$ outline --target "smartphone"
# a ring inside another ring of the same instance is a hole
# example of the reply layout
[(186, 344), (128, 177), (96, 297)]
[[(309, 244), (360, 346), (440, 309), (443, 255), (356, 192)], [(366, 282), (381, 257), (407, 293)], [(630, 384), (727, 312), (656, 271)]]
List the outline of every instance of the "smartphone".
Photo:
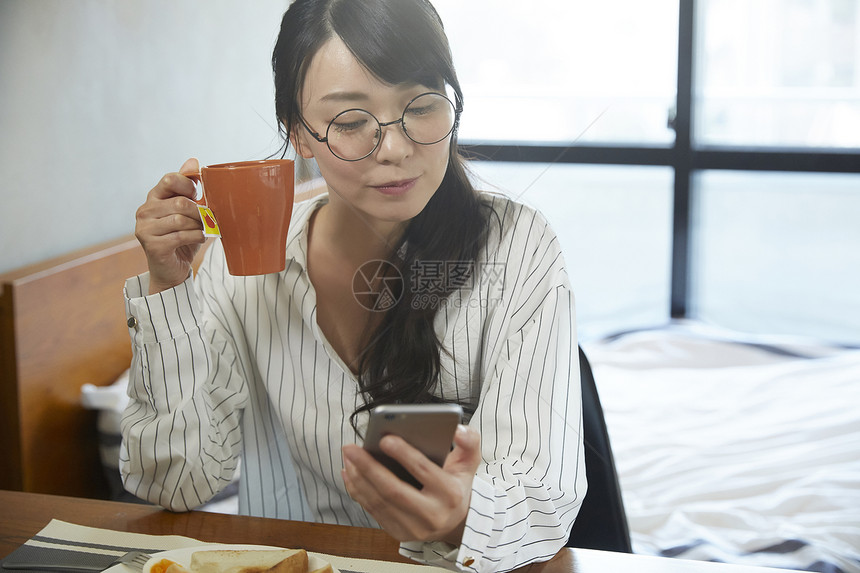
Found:
[(379, 442), (385, 435), (394, 434), (399, 436), (441, 467), (452, 448), (455, 431), (463, 416), (462, 406), (456, 404), (419, 404), (415, 405), (385, 405), (374, 408), (371, 412), (364, 444), (364, 448), (401, 479), (419, 489), (423, 487), (402, 465), (382, 452), (379, 447)]

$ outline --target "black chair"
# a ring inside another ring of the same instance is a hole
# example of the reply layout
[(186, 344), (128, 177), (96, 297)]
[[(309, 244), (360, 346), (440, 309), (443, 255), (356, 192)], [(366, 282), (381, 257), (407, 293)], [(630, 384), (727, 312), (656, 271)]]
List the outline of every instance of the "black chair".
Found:
[(588, 489), (566, 545), (573, 547), (632, 553), (630, 535), (614, 461), (603, 413), (590, 365), (581, 347), (579, 353), (582, 396), (585, 460)]

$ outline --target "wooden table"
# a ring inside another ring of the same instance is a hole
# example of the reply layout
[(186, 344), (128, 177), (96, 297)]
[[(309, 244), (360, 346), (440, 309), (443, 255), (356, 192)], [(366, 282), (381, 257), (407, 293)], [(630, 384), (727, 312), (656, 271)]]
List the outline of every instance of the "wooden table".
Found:
[[(81, 525), (146, 534), (162, 535), (175, 534), (210, 542), (259, 544), (305, 548), (310, 551), (359, 558), (405, 562), (412, 562), (399, 555), (397, 542), (380, 530), (201, 512), (172, 513), (153, 506), (0, 490), (0, 558), (6, 556), (43, 528), (53, 518)], [(580, 549), (565, 548), (550, 561), (524, 568), (528, 573), (601, 573), (627, 571), (643, 573), (777, 573), (784, 570), (720, 564)]]

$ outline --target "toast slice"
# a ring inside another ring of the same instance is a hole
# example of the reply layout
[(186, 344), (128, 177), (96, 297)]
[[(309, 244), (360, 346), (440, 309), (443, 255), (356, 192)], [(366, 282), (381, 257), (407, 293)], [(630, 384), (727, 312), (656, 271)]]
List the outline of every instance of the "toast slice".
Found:
[(265, 571), (264, 573), (307, 573), (308, 569), (308, 557), (306, 551), (302, 550), (299, 550), (295, 553), (287, 557)]
[[(303, 550), (203, 550), (192, 553), (190, 569), (196, 573), (261, 573), (273, 570), (269, 573), (293, 573), (285, 568), (275, 570), (274, 568), (284, 561), (291, 558), (297, 554), (303, 554), (304, 569), (297, 570), (303, 573), (307, 570), (307, 553)], [(294, 559), (301, 564), (302, 560), (301, 555)], [(285, 566), (289, 566), (293, 561), (289, 561)]]

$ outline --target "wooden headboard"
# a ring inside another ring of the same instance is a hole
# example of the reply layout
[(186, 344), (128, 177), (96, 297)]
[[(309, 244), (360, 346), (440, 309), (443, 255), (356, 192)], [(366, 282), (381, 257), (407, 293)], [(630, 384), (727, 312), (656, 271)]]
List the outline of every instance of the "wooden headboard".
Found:
[(0, 488), (87, 497), (107, 498), (109, 492), (99, 459), (95, 412), (83, 409), (80, 402), (81, 386), (86, 383), (105, 385), (112, 383), (130, 364), (131, 349), (126, 323), (122, 290), (125, 279), (146, 270), (145, 255), (133, 236), (114, 241), (0, 275)]

